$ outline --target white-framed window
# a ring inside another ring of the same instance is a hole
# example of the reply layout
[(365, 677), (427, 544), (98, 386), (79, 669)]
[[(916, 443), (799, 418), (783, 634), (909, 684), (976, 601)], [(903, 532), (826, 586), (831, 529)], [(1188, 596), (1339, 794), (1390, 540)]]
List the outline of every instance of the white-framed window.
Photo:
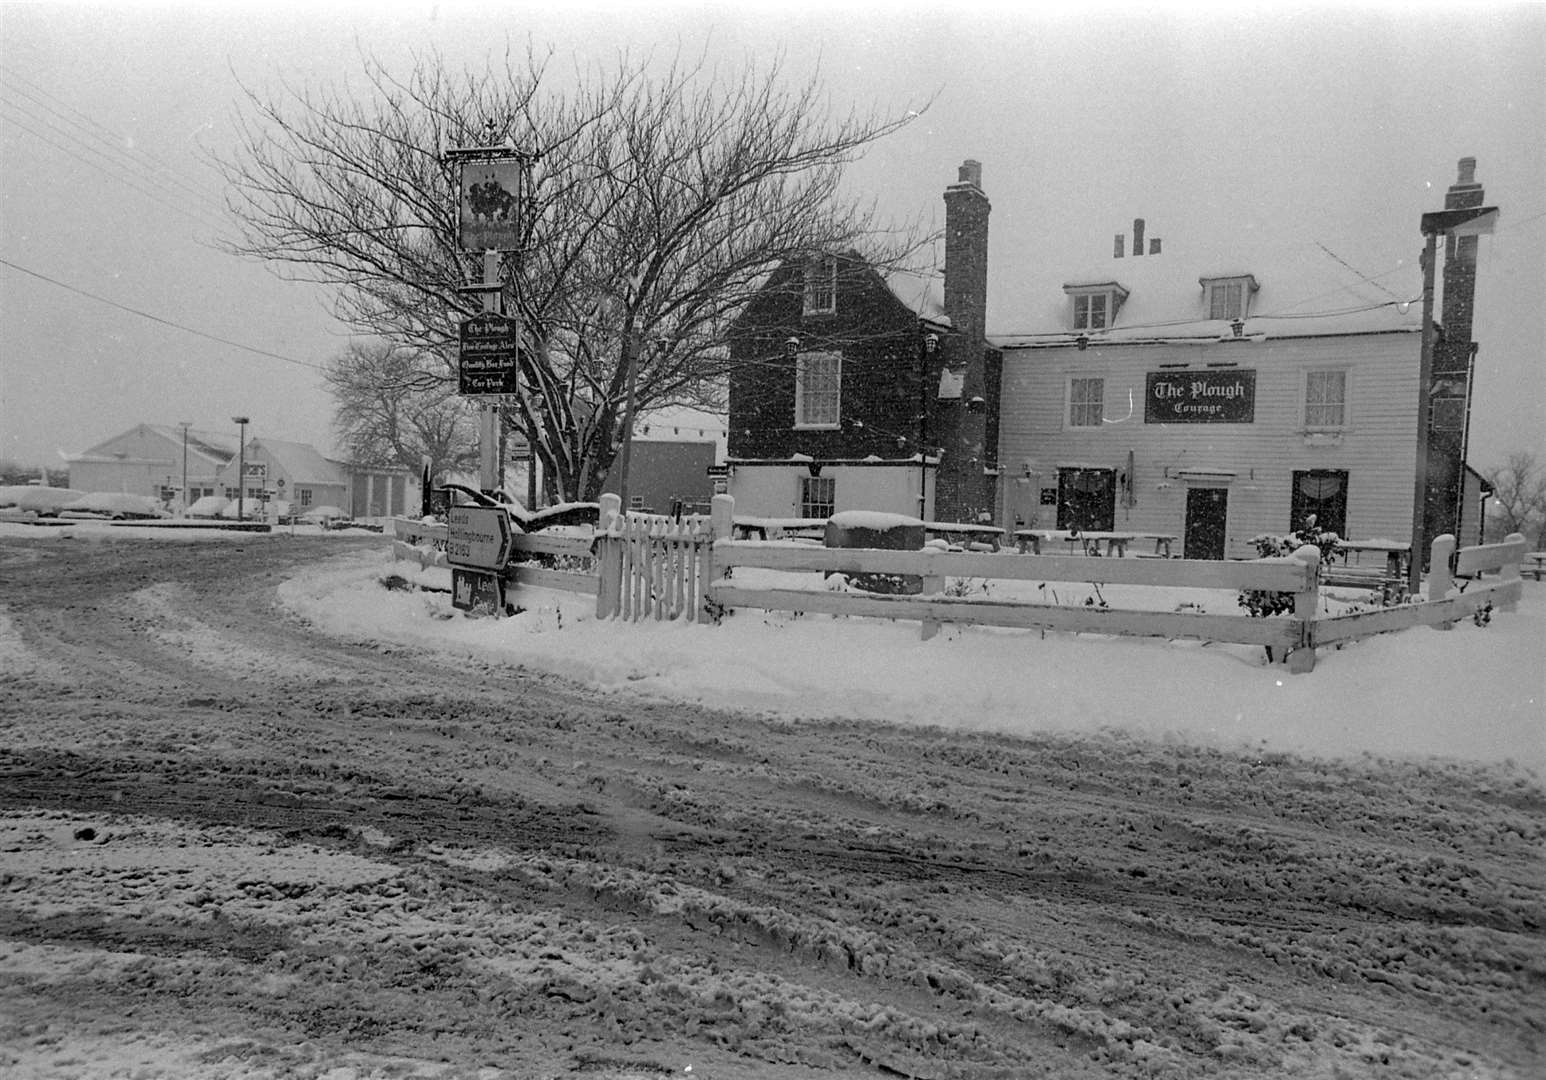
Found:
[(1345, 426), (1347, 413), (1347, 371), (1342, 369), (1310, 371), (1306, 373), (1304, 422), (1307, 429), (1318, 430), (1341, 428)]
[(1110, 295), (1106, 293), (1077, 295), (1073, 299), (1074, 310), (1073, 329), (1103, 329), (1109, 325), (1109, 307)]
[(1077, 285), (1065, 284), (1064, 290), (1071, 303), (1071, 329), (1078, 331), (1103, 330), (1113, 325), (1117, 314), (1128, 293), (1124, 287), (1114, 281), (1093, 284)]
[(837, 279), (837, 258), (822, 256), (810, 259), (806, 262), (804, 274), (804, 292), (803, 315), (831, 314), (836, 312)]
[(1199, 282), (1204, 290), (1204, 302), (1208, 319), (1230, 321), (1247, 318), (1250, 313), (1250, 298), (1259, 287), (1253, 276), (1248, 274), (1225, 277), (1201, 278)]
[(829, 519), (835, 511), (835, 477), (800, 477), (800, 516), (809, 519)]
[(1097, 426), (1101, 424), (1104, 411), (1103, 390), (1105, 381), (1099, 377), (1073, 377), (1068, 382), (1068, 423), (1070, 427)]
[(800, 352), (796, 357), (795, 426), (802, 428), (837, 428), (840, 422), (841, 354), (833, 351)]

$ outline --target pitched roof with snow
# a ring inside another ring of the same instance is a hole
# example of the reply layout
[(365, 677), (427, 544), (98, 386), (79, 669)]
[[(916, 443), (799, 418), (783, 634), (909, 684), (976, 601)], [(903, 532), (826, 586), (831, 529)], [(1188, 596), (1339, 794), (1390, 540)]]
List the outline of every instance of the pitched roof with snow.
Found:
[(252, 439), (248, 444), (247, 452), (249, 460), (260, 451), (268, 457), (295, 482), (336, 484), (346, 484), (348, 480), (343, 468), (338, 464), (327, 459), (310, 444), (290, 442), (265, 437)]
[(894, 269), (881, 275), (887, 287), (902, 304), (921, 318), (943, 326), (950, 326), (950, 321), (944, 310), (943, 301), (943, 277), (936, 271), (918, 271), (907, 269)]
[[(994, 320), (1016, 329), (987, 335), (993, 344), (1008, 348), (1067, 346), (1084, 332), (1093, 343), (1125, 343), (1216, 340), (1234, 336), (1230, 321), (1210, 318), (1204, 281), (1223, 278), (1254, 278), (1241, 336), (1255, 339), (1421, 331), (1420, 272), (1410, 264), (1378, 276), (1365, 276), (1314, 241), (1281, 241), (1235, 236), (1223, 243), (1188, 245), (1167, 237), (1161, 253), (1107, 258), (1081, 265), (1055, 268), (1037, 278), (1034, 296)], [(1108, 328), (1088, 331), (1074, 331), (1068, 290), (1105, 285), (1127, 293)]]

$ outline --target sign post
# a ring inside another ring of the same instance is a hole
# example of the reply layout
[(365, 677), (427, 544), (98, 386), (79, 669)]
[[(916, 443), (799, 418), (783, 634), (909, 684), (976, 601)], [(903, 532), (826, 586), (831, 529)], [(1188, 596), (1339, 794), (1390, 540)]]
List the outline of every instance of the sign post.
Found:
[[(483, 319), (501, 316), (503, 288), (499, 280), (500, 252), (520, 252), (524, 238), (528, 182), (527, 157), (509, 147), (489, 146), (448, 150), (445, 156), (448, 164), (458, 171), (458, 245), (464, 251), (483, 253), (481, 282), (466, 288), (481, 293)], [(520, 329), (518, 322), (496, 334), (468, 336), (468, 326), (479, 322), (478, 318), (463, 322), (460, 391), (465, 396), (493, 397), (518, 391)], [(501, 484), (500, 417), (497, 403), (484, 403), (480, 410), (480, 490), (493, 492)], [(485, 132), (490, 144), (496, 135), (492, 121)]]

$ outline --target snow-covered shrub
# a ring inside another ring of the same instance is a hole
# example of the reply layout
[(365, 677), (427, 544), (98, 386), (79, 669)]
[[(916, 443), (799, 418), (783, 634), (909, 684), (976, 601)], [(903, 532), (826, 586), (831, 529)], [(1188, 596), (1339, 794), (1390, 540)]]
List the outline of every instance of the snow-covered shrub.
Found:
[[(1250, 541), (1262, 558), (1290, 556), (1302, 546), (1313, 545), (1320, 550), (1322, 567), (1330, 560), (1340, 539), (1337, 533), (1318, 529), (1314, 515), (1310, 515), (1300, 529), (1285, 535), (1262, 534), (1254, 537)], [(1294, 594), (1290, 592), (1277, 592), (1261, 590), (1242, 590), (1236, 603), (1254, 617), (1291, 613), (1294, 609)]]

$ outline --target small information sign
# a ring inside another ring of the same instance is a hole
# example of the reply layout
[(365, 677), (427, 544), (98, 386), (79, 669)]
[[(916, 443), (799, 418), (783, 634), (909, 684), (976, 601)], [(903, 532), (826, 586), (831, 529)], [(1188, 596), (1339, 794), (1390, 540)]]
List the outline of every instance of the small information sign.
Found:
[(502, 581), (496, 574), (453, 568), (452, 573), (452, 603), (455, 608), (472, 614), (497, 615), (502, 613), (504, 606)]
[(459, 393), (465, 396), (492, 396), (518, 393), (519, 388), (519, 353), (521, 326), (519, 319), (491, 313), (484, 313), (461, 321), (459, 340)]

